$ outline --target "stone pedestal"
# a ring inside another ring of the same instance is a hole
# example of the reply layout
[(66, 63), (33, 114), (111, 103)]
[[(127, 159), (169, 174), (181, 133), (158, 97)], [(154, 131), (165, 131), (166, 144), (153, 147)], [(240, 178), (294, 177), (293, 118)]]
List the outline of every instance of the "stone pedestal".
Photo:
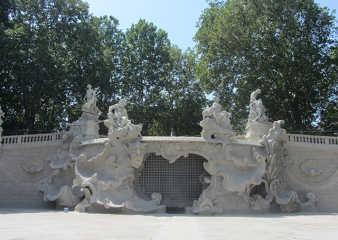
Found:
[(245, 138), (246, 140), (255, 141), (259, 141), (262, 137), (264, 135), (268, 135), (269, 131), (269, 129), (273, 127), (272, 123), (267, 124), (257, 123), (252, 123), (247, 127), (246, 128), (246, 134)]
[(74, 126), (78, 126), (80, 128), (81, 132), (84, 137), (84, 140), (90, 140), (99, 138), (99, 133), (98, 135), (99, 127), (98, 123), (97, 123), (93, 121), (78, 121), (71, 124)]

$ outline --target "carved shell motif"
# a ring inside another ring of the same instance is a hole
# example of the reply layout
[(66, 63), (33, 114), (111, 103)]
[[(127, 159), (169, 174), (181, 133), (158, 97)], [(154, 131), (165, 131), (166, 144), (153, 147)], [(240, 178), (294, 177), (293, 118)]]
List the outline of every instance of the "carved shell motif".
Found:
[(26, 172), (31, 173), (36, 173), (42, 171), (43, 167), (43, 163), (39, 160), (34, 158), (30, 159), (23, 160), (22, 167)]
[(320, 162), (313, 160), (307, 160), (301, 164), (301, 170), (306, 174), (308, 174), (312, 176), (319, 175), (322, 171), (323, 173), (323, 167)]

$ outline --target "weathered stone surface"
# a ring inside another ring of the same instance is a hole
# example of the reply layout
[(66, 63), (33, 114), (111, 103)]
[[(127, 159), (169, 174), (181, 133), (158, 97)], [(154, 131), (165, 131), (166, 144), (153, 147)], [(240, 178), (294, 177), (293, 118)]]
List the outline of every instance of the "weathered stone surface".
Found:
[[(255, 210), (269, 209), (277, 203), (282, 211), (307, 210), (316, 211), (315, 203), (319, 210), (338, 209), (337, 193), (338, 187), (338, 138), (287, 134), (280, 126), (283, 121), (276, 121), (272, 124), (267, 121), (262, 103), (256, 98), (260, 91), (256, 91), (251, 95), (248, 136), (236, 136), (230, 123), (231, 114), (222, 110), (216, 97), (212, 106), (203, 111), (201, 124), (203, 128), (202, 137), (141, 137), (142, 124), (135, 125), (129, 120), (125, 107), (127, 103), (123, 99), (109, 108), (108, 118), (104, 124), (110, 129), (106, 138), (99, 138), (97, 132), (99, 111), (96, 107), (96, 89), (92, 90), (90, 85), (82, 108), (84, 112), (79, 120), (72, 124), (69, 131), (57, 134), (14, 136), (3, 137), (3, 143), (0, 161), (0, 189), (4, 194), (0, 195), (0, 205), (5, 206), (32, 204), (35, 200), (37, 206), (43, 206), (42, 201), (38, 202), (37, 198), (56, 203), (61, 206), (74, 207), (76, 211), (85, 211), (92, 205), (101, 205), (107, 208), (115, 208), (140, 212), (161, 211), (167, 206), (163, 206), (161, 190), (149, 193), (148, 198), (135, 192), (135, 180), (145, 167), (144, 163), (148, 156), (162, 156), (162, 160), (172, 164), (188, 162), (191, 154), (203, 157), (201, 164), (208, 175), (202, 175), (198, 181), (205, 186), (191, 203), (192, 212), (199, 214), (223, 213), (248, 209)], [(163, 174), (164, 169), (154, 168), (154, 174)], [(142, 188), (138, 188), (138, 193), (142, 192)], [(37, 188), (41, 193), (34, 192)], [(156, 175), (152, 181), (156, 182)], [(177, 182), (182, 185), (187, 183)]]

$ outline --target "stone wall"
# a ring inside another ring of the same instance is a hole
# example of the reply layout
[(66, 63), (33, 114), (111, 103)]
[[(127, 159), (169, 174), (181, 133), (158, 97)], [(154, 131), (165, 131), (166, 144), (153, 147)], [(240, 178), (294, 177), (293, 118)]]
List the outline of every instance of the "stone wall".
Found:
[[(0, 159), (0, 208), (55, 208), (55, 202), (44, 201), (42, 193), (37, 190), (39, 184), (43, 181), (47, 181), (52, 170), (47, 159), (48, 155), (55, 154), (60, 146), (61, 138), (61, 133), (59, 134), (53, 134), (3, 137)], [(302, 203), (307, 200), (306, 193), (313, 192), (318, 200), (315, 205), (319, 212), (338, 212), (338, 138), (298, 135), (287, 134), (287, 147), (283, 154), (291, 159), (291, 163), (288, 167), (285, 174), (285, 181), (288, 187), (296, 192)], [(242, 138), (238, 135), (237, 140)]]
[(318, 200), (315, 205), (320, 212), (338, 212), (338, 148), (335, 146), (318, 143), (306, 143), (289, 143), (286, 151), (286, 155), (291, 157), (292, 162), (286, 172), (285, 180), (287, 185), (298, 193), (299, 199), (302, 201), (306, 201), (306, 192), (313, 192)]
[(61, 134), (42, 134), (38, 135), (2, 137), (3, 141), (0, 157), (0, 208), (55, 208), (55, 202), (43, 202), (43, 194), (37, 190), (39, 183), (47, 179), (51, 170), (49, 163), (46, 159), (48, 155), (55, 153), (60, 143), (60, 138)]

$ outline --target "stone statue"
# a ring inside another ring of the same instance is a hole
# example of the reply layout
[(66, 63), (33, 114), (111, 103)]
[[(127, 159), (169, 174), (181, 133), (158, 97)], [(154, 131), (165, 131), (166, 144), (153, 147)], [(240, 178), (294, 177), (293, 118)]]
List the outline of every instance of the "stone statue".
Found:
[(252, 93), (250, 97), (250, 106), (249, 104), (250, 111), (246, 128), (246, 135), (245, 139), (253, 141), (259, 141), (263, 136), (268, 134), (269, 130), (272, 126), (272, 122), (269, 122), (269, 118), (265, 115), (265, 109), (261, 99), (257, 100), (257, 96), (261, 93), (261, 89), (258, 89)]
[(76, 121), (69, 124), (71, 127), (71, 131), (79, 131), (84, 138), (84, 140), (90, 140), (99, 138), (99, 133), (98, 135), (99, 127), (99, 118), (102, 112), (100, 111), (96, 105), (97, 99), (96, 94), (99, 88), (92, 89), (92, 87), (89, 83), (87, 86), (86, 96), (84, 98), (84, 103), (81, 109), (82, 112), (82, 116)]
[(265, 115), (265, 109), (261, 99), (256, 100), (259, 93), (260, 95), (261, 91), (262, 90), (258, 89), (252, 93), (250, 99), (250, 111), (249, 115), (248, 124), (253, 123), (268, 123), (269, 118)]
[(89, 112), (94, 113), (94, 106), (96, 106), (97, 97), (96, 96), (96, 92), (97, 92), (99, 88), (96, 88), (93, 90), (91, 85), (89, 84), (87, 85), (88, 91), (87, 89), (86, 95), (84, 99), (85, 103), (82, 108), (83, 111), (85, 111)]
[(202, 137), (213, 138), (218, 135), (219, 136), (226, 134), (224, 135), (230, 135), (234, 134), (232, 130), (232, 125), (230, 125), (230, 123), (231, 113), (230, 113), (226, 111), (221, 111), (221, 105), (219, 104), (220, 98), (216, 97), (215, 96), (213, 105), (209, 108), (206, 109), (202, 111), (203, 119), (200, 123), (200, 124), (203, 128), (202, 135)]
[(84, 98), (84, 102), (85, 102), (81, 109), (83, 112), (82, 116), (81, 117), (78, 121), (82, 121), (93, 120), (98, 123), (98, 119), (100, 115), (102, 112), (98, 109), (96, 105), (97, 99), (96, 94), (99, 88), (96, 88), (93, 90), (91, 85), (89, 84), (88, 83), (87, 88), (86, 96)]
[[(125, 108), (125, 107), (127, 104), (128, 103), (124, 100), (126, 99), (120, 99), (118, 103), (109, 107), (108, 114), (108, 119), (104, 121), (104, 123), (109, 129), (110, 127), (115, 128), (124, 127), (131, 124), (128, 118), (127, 111)], [(115, 109), (115, 113), (111, 112)]]

